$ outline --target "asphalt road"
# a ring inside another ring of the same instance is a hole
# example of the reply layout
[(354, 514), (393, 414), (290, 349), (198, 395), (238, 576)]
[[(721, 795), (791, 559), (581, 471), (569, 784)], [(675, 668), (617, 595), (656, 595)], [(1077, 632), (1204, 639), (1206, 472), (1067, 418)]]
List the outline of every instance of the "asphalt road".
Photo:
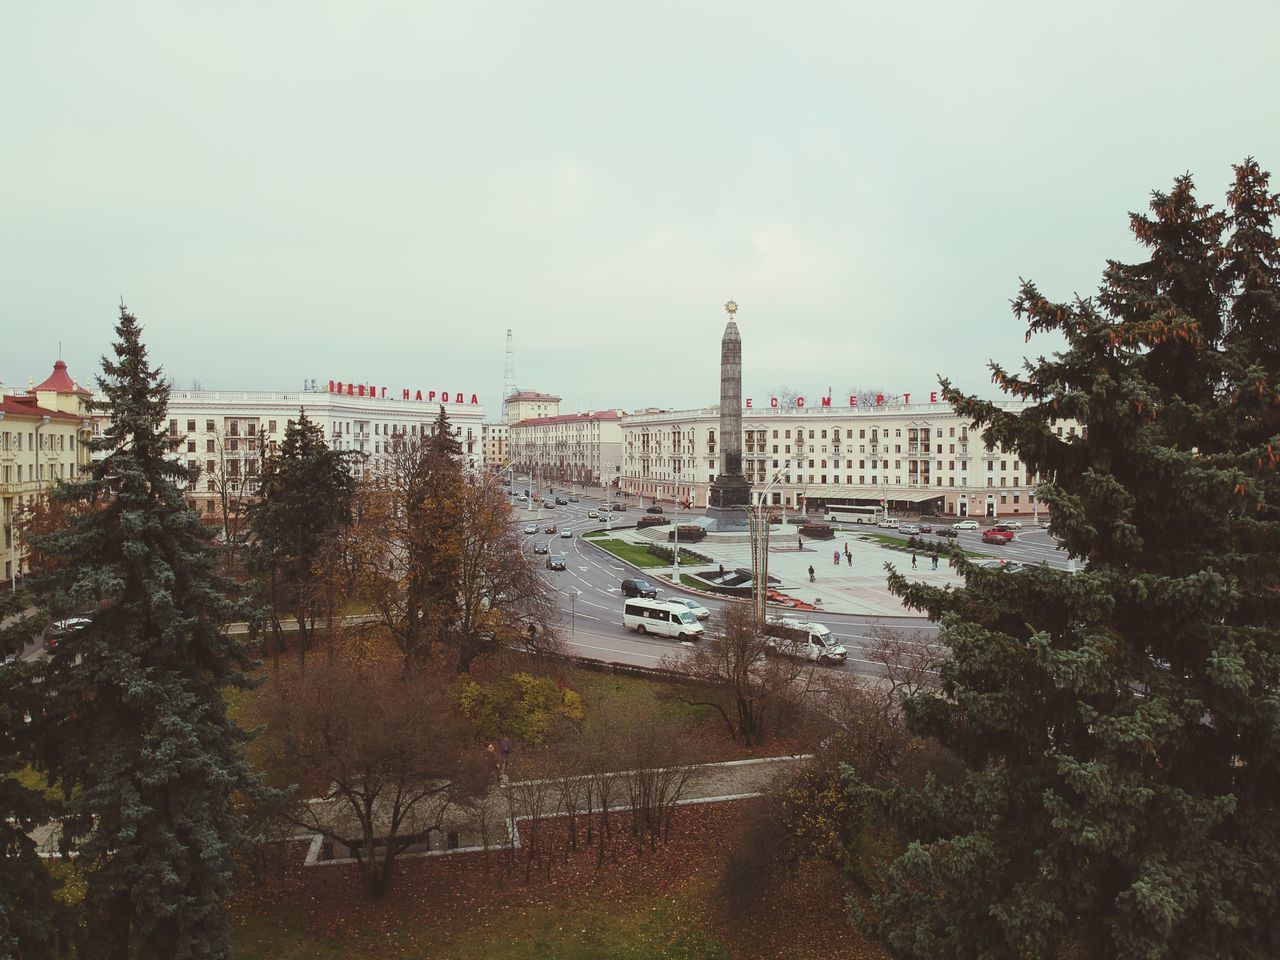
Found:
[[(563, 634), (567, 643), (580, 655), (607, 661), (654, 667), (666, 657), (678, 655), (684, 645), (676, 641), (639, 635), (623, 628), (621, 580), (646, 575), (580, 537), (583, 532), (603, 528), (606, 520), (587, 518), (587, 511), (600, 506), (599, 496), (581, 495), (580, 502), (538, 511), (516, 503), (514, 517), (520, 531), (529, 523), (537, 524), (538, 533), (523, 536), (523, 549), (532, 562), (540, 567), (558, 594), (563, 617)], [(889, 629), (894, 640), (910, 643), (932, 635), (938, 627), (921, 617), (882, 617), (824, 612), (811, 614), (791, 614), (820, 621), (833, 632), (850, 655), (842, 669), (869, 675), (879, 675), (879, 665), (865, 657), (865, 648), (874, 643), (873, 629)], [(658, 584), (658, 596), (692, 597), (712, 611), (712, 619), (726, 602), (686, 590)], [(552, 554), (561, 553), (567, 558), (564, 572), (545, 569), (545, 556), (533, 554), (535, 542), (545, 542)], [(631, 499), (625, 512), (611, 515), (617, 525), (633, 525), (644, 510)], [(574, 534), (569, 540), (559, 537), (564, 528)], [(544, 531), (552, 522), (558, 527), (554, 535)], [(515, 488), (522, 490), (526, 486), (518, 481)]]

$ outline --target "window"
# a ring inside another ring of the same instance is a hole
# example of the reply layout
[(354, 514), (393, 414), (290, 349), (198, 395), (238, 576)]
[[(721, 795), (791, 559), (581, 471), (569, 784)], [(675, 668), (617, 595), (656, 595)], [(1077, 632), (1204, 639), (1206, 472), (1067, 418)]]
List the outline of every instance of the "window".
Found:
[(215, 452), (215, 440), (209, 438), (206, 442), (206, 452), (211, 453)]
[(187, 452), (191, 453), (196, 451), (196, 442), (193, 440), (187, 440)]
[(215, 429), (214, 420), (206, 420), (205, 431), (208, 432), (213, 432)]
[(194, 432), (196, 428), (196, 421), (193, 419), (188, 419), (186, 427), (187, 432)]
[(277, 420), (269, 420), (268, 425), (269, 432), (273, 433), (277, 432)]
[(208, 460), (206, 463), (206, 467), (207, 473), (212, 474), (214, 473), (216, 468), (216, 464), (214, 460)]
[(238, 451), (238, 440), (234, 438), (230, 440), (230, 450), (233, 452)]

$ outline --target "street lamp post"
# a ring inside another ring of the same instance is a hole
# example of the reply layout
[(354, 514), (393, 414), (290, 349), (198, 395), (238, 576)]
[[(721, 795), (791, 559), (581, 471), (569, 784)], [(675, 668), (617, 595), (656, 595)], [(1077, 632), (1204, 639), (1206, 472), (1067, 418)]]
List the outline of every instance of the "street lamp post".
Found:
[(772, 477), (759, 492), (755, 504), (746, 508), (750, 527), (755, 609), (757, 620), (761, 625), (765, 622), (767, 615), (768, 551), (771, 509), (768, 503), (769, 496), (781, 478), (783, 467), (776, 471)]
[(576, 588), (570, 588), (571, 610), (571, 633), (576, 634), (576, 599), (581, 595), (582, 591)]

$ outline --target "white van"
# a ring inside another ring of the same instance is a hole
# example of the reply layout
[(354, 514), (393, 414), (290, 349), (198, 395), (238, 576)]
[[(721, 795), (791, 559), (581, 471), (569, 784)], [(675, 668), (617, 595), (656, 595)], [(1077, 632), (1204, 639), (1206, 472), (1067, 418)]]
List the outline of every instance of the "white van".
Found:
[(627, 600), (624, 605), (623, 618), (624, 627), (634, 630), (638, 633), (688, 640), (698, 640), (705, 630), (695, 616), (686, 606), (666, 600), (636, 598)]
[(766, 641), (773, 650), (781, 654), (823, 663), (843, 663), (847, 658), (847, 650), (835, 640), (829, 629), (823, 624), (785, 619), (774, 619), (766, 622), (764, 631)]

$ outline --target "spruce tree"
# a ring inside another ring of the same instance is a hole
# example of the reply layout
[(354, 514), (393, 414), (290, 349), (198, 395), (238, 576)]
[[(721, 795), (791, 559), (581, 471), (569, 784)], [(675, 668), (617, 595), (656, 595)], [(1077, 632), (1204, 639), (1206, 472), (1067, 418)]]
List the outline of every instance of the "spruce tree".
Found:
[(212, 548), (197, 515), (183, 500), (186, 471), (170, 457), (165, 428), (169, 388), (149, 362), (137, 320), (121, 306), (113, 359), (104, 358), (99, 384), (109, 424), (94, 449), (105, 454), (85, 480), (60, 487), (54, 495), (76, 505), (66, 528), (32, 541), (48, 561), (35, 589), (51, 610), (97, 609), (92, 625), (60, 642), (50, 656), (44, 678), (46, 709), (40, 725), (42, 767), (67, 796), (66, 840), (75, 844), (86, 885), (80, 956), (86, 958), (218, 958), (230, 955), (230, 928), (224, 905), (242, 823), (232, 804), (233, 792), (250, 782), (241, 751), (243, 734), (227, 716), (222, 690), (244, 682), (245, 653), (221, 628), (242, 612), (225, 598), (232, 586), (217, 578)]
[(308, 417), (304, 408), (287, 426), (278, 454), (265, 459), (258, 501), (250, 507), (249, 522), (255, 538), (249, 553), (251, 567), (259, 578), (272, 613), (274, 649), (278, 656), (280, 614), (287, 613), (297, 624), (300, 659), (303, 664), (311, 641), (311, 623), (320, 600), (315, 587), (319, 578), (315, 564), (334, 532), (350, 518), (354, 481), (351, 470), (351, 453), (328, 448), (321, 427)]
[(1044, 568), (1011, 574), (968, 566), (963, 590), (941, 591), (890, 578), (907, 602), (938, 620), (950, 653), (939, 694), (919, 693), (904, 704), (913, 731), (937, 738), (964, 760), (969, 773), (959, 782), (874, 794), (909, 845), (888, 869), (868, 921), (900, 957), (1264, 958), (1280, 955), (1280, 378), (1280, 259), (1274, 227), (1280, 208), (1264, 174), (1251, 159), (1239, 166), (1224, 212), (1198, 203), (1190, 176), (1152, 198), (1150, 216), (1133, 215), (1132, 230), (1149, 255), (1139, 264), (1109, 264), (1097, 298), (1059, 304), (1025, 283), (1014, 305), (1031, 330), (1060, 332), (1066, 349), (1028, 364), (1020, 376), (993, 366), (996, 383), (1031, 405), (1017, 413), (944, 387), (949, 401), (1043, 480), (1036, 493), (1051, 509), (1051, 530), (1085, 566), (1078, 574)]
[(45, 619), (32, 610), (25, 591), (13, 592), (0, 590), (0, 956), (42, 960), (55, 956), (66, 913), (54, 900), (55, 881), (38, 854), (31, 832), (54, 817), (57, 807), (41, 792), (26, 785), (16, 776), (35, 756), (30, 715), (39, 712), (42, 698), (39, 663), (22, 661), (20, 654)]

